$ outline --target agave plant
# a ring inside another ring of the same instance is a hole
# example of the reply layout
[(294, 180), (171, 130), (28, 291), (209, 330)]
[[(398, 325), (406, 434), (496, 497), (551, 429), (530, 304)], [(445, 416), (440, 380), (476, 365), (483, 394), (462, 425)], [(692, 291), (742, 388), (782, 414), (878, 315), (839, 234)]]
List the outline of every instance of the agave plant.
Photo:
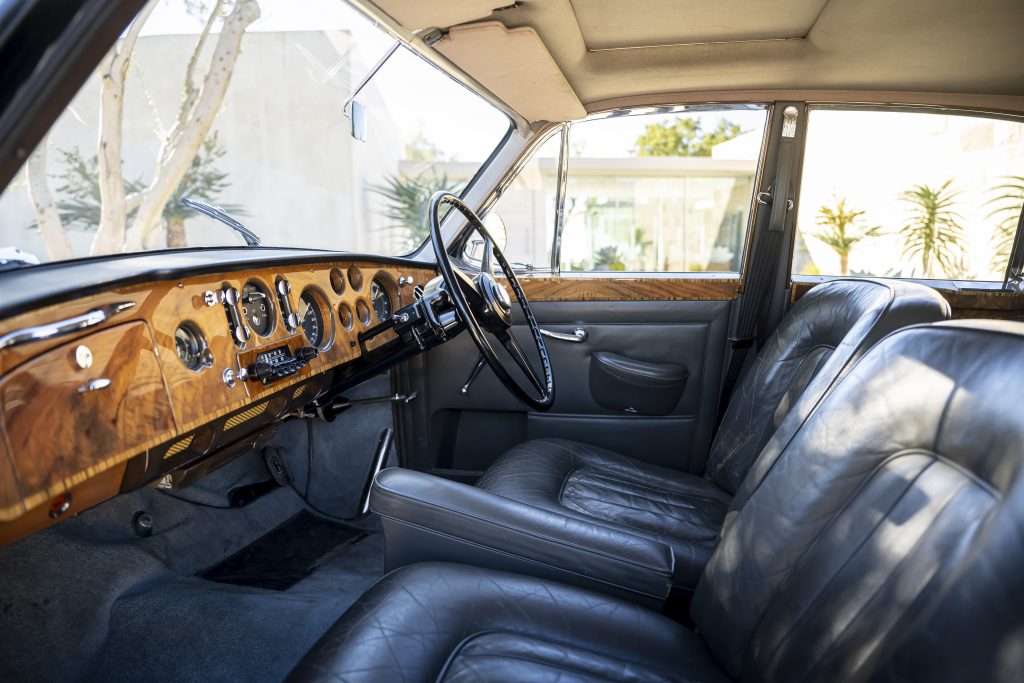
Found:
[(847, 207), (845, 199), (837, 199), (834, 207), (823, 205), (819, 210), (816, 223), (822, 229), (810, 235), (830, 248), (839, 256), (840, 264), (840, 275), (849, 275), (849, 256), (855, 245), (868, 238), (875, 237), (881, 233), (881, 225), (858, 229), (853, 226), (858, 218), (864, 215), (864, 211)]
[[(240, 205), (217, 202), (217, 197), (229, 187), (228, 174), (216, 168), (217, 162), (226, 154), (215, 132), (204, 140), (200, 148), (163, 211), (168, 247), (186, 247), (185, 219), (198, 214), (194, 210), (182, 205), (179, 200), (185, 196), (217, 204), (227, 212), (237, 216), (247, 215)], [(56, 188), (61, 198), (56, 204), (64, 225), (88, 231), (95, 231), (100, 224), (101, 200), (98, 178), (98, 161), (96, 156), (83, 157), (78, 147), (67, 150), (58, 150), (62, 157), (64, 172), (60, 177), (62, 184)], [(125, 196), (143, 191), (146, 185), (142, 180), (124, 178)], [(126, 218), (130, 223), (136, 211), (132, 209), (127, 212)]]
[(597, 271), (625, 271), (624, 256), (618, 246), (610, 245), (596, 249), (592, 258), (593, 263), (592, 270)]
[(927, 279), (942, 275), (955, 275), (963, 265), (963, 246), (961, 241), (963, 236), (962, 217), (955, 209), (959, 192), (951, 188), (953, 180), (949, 179), (938, 187), (921, 184), (914, 186), (900, 195), (900, 199), (912, 205), (910, 217), (899, 232), (904, 240), (904, 256), (920, 265), (920, 274)]
[(996, 230), (993, 236), (994, 247), (993, 268), (998, 270), (1006, 267), (1017, 230), (1017, 224), (1024, 202), (1024, 176), (1010, 176), (1003, 179), (1007, 181), (993, 189), (999, 194), (987, 202), (993, 209), (988, 217), (998, 219)]
[(429, 173), (424, 172), (414, 176), (407, 176), (401, 173), (385, 176), (383, 184), (371, 186), (371, 190), (381, 196), (385, 203), (383, 214), (390, 222), (388, 229), (401, 231), (407, 249), (413, 249), (420, 245), (429, 235), (429, 203), (433, 194), (440, 190), (446, 190), (456, 194), (460, 193), (458, 185), (450, 181), (446, 173), (438, 174), (431, 169)]

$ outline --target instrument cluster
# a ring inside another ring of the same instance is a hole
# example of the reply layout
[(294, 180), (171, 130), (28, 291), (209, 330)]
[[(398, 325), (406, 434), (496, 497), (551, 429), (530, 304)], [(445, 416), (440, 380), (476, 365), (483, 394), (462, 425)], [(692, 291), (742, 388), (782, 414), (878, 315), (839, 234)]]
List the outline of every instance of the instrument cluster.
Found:
[[(353, 265), (331, 267), (327, 274), (328, 290), (312, 283), (305, 284), (295, 297), (289, 277), (278, 273), (272, 283), (255, 273), (244, 279), (240, 290), (226, 282), (220, 289), (206, 290), (202, 298), (205, 305), (223, 307), (229, 335), (239, 353), (239, 367), (225, 372), (225, 383), (232, 387), (235, 379), (254, 379), (255, 366), (249, 368), (240, 361), (253, 350), (289, 348), (288, 355), (302, 360), (301, 364), (287, 366), (296, 372), (317, 355), (332, 348), (337, 336), (358, 333), (390, 320), (395, 310), (402, 305), (401, 287), (412, 282), (400, 276), (397, 280), (385, 269), (371, 271), (372, 275), (365, 278), (361, 267)], [(174, 344), (179, 362), (191, 372), (199, 373), (214, 364), (210, 344), (202, 328), (193, 320), (183, 320), (174, 333)], [(350, 339), (349, 346), (357, 346)]]

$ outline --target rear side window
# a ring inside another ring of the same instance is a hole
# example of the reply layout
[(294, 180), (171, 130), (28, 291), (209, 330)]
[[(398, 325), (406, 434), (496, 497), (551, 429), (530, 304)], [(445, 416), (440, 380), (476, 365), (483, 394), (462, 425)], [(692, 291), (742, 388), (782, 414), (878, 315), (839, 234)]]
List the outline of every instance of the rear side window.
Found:
[(758, 105), (649, 114), (622, 115), (574, 123), (570, 129), (567, 180), (559, 267), (563, 274), (575, 271), (678, 272), (738, 272), (742, 259), (757, 168), (765, 131), (766, 109)]
[(830, 108), (810, 110), (799, 200), (793, 273), (809, 275), (862, 275), (933, 279), (1003, 281), (1024, 196), (1024, 122), (961, 114)]

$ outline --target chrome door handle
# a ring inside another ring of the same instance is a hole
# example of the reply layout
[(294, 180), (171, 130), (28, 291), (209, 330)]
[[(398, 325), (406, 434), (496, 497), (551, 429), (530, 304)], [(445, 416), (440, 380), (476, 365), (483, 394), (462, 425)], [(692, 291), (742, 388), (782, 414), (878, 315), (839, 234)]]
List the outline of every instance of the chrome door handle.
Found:
[(74, 317), (63, 320), (32, 327), (15, 330), (0, 337), (0, 349), (21, 344), (65, 335), (99, 325), (119, 313), (135, 306), (135, 301), (124, 301), (103, 306)]
[(545, 336), (558, 340), (573, 343), (582, 343), (586, 341), (589, 335), (585, 329), (577, 327), (572, 334), (555, 332), (540, 328), (540, 333)]

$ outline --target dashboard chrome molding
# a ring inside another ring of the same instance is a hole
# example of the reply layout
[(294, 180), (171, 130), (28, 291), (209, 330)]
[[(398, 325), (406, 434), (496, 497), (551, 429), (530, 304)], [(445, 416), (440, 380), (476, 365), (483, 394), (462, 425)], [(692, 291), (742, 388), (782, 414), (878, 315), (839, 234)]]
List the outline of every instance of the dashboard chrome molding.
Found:
[(135, 301), (122, 301), (97, 308), (80, 315), (51, 323), (14, 330), (0, 337), (0, 350), (25, 343), (53, 338), (70, 334), (100, 325), (116, 315), (135, 306)]

